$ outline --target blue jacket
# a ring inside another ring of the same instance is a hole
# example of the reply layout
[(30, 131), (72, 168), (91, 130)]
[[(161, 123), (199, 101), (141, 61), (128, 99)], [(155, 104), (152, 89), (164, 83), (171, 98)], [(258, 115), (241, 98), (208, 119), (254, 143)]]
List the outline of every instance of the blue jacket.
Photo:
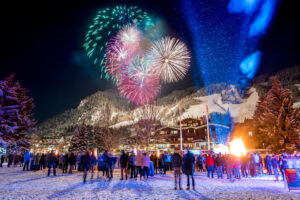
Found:
[(24, 155), (24, 161), (25, 163), (30, 161), (30, 153), (27, 151)]

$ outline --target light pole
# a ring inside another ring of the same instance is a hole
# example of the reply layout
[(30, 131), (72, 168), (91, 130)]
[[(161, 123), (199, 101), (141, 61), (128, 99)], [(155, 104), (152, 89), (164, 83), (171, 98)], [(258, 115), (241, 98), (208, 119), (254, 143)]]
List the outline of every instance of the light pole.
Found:
[(182, 137), (182, 132), (181, 117), (181, 105), (179, 102), (179, 111), (180, 125), (180, 147), (181, 153), (183, 151), (182, 142), (183, 138)]
[(209, 128), (208, 113), (208, 107), (206, 103), (206, 114), (207, 128), (207, 136), (208, 140), (207, 138), (208, 142), (208, 150), (210, 150), (210, 139), (209, 135), (210, 137), (209, 132)]

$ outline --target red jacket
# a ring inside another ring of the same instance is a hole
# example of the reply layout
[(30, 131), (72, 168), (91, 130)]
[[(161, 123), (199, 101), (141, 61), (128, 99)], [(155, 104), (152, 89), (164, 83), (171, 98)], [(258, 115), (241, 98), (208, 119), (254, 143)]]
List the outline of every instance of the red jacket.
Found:
[(214, 163), (214, 158), (212, 156), (208, 156), (206, 160), (207, 167), (208, 166), (213, 166), (215, 162)]

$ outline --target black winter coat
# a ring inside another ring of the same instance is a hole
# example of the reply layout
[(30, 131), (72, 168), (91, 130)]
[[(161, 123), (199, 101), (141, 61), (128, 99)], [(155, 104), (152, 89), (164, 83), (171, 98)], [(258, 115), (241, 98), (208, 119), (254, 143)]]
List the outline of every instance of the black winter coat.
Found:
[(182, 166), (182, 158), (179, 153), (174, 153), (172, 157), (171, 163), (172, 161), (172, 167), (175, 168), (181, 168)]
[(120, 167), (123, 168), (127, 167), (129, 160), (129, 158), (127, 154), (123, 153), (122, 153), (120, 157)]

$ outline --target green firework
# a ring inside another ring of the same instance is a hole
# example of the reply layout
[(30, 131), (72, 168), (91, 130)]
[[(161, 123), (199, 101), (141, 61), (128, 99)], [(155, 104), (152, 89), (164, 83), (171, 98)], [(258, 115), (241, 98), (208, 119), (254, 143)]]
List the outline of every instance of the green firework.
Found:
[(109, 39), (113, 36), (125, 25), (131, 25), (135, 24), (140, 30), (145, 31), (149, 28), (153, 27), (154, 24), (148, 13), (140, 9), (136, 6), (132, 6), (128, 7), (124, 6), (116, 6), (112, 8), (108, 8), (98, 11), (96, 16), (93, 20), (93, 22), (90, 26), (85, 38), (85, 41), (83, 46), (86, 52), (88, 57), (93, 60), (93, 62), (100, 70), (101, 74), (101, 78), (110, 79), (108, 74), (105, 69), (105, 49), (108, 43)]

